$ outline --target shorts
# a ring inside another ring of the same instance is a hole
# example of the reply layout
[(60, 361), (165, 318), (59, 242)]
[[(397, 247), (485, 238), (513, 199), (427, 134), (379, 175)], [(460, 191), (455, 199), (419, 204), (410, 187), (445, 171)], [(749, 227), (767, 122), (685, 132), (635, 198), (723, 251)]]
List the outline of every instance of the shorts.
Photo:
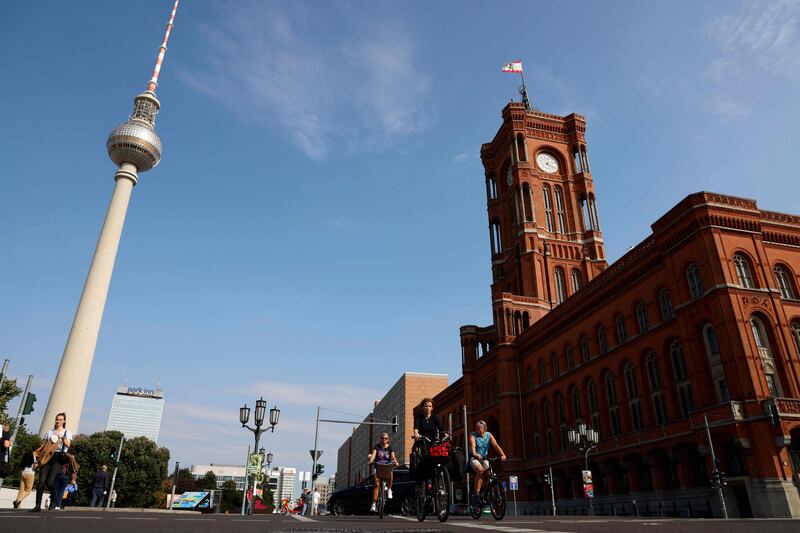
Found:
[(482, 466), (484, 471), (488, 469), (489, 467), (489, 461), (485, 459), (481, 460), (475, 459), (477, 458), (472, 458), (470, 461), (470, 465), (473, 472), (477, 472), (477, 466)]

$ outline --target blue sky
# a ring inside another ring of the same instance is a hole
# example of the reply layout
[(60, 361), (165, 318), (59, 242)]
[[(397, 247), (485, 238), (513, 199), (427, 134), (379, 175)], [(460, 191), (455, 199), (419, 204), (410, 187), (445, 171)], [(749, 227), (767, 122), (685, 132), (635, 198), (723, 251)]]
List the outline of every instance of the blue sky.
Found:
[[(251, 436), (236, 425), (237, 407), (260, 396), (282, 408), (281, 423), (265, 440), (280, 464), (308, 470), (315, 405), (363, 414), (404, 371), (447, 373), (453, 381), (460, 373), (459, 325), (490, 323), (490, 264), (480, 143), (490, 141), (500, 124), (500, 109), (517, 94), (518, 76), (500, 73), (501, 63), (522, 58), (533, 104), (551, 114), (584, 113), (606, 249), (612, 261), (649, 234), (649, 225), (689, 192), (710, 190), (757, 199), (761, 208), (797, 213), (795, 125), (800, 117), (800, 2), (236, 2), (186, 1), (180, 6), (157, 92), (163, 106), (156, 125), (165, 147), (162, 164), (141, 176), (131, 202), (93, 366), (81, 431), (104, 430), (113, 392), (127, 374), (131, 385), (152, 386), (159, 377), (167, 398), (161, 441), (182, 464), (241, 461)], [(109, 130), (128, 116), (133, 96), (146, 87), (172, 2), (111, 3), (3, 2), (0, 6), (3, 126), (0, 130), (0, 280), (0, 356), (12, 359), (11, 375), (36, 374), (37, 414), (43, 411), (112, 190), (114, 168), (103, 147)], [(320, 443), (329, 472), (349, 428), (323, 425)]]

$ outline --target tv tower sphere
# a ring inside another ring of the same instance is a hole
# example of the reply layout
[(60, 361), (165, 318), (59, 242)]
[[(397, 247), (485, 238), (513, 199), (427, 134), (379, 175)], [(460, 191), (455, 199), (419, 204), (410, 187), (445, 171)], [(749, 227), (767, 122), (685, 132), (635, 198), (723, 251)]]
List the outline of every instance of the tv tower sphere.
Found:
[(160, 107), (160, 103), (153, 92), (146, 91), (136, 96), (133, 112), (127, 121), (119, 125), (111, 131), (107, 140), (107, 150), (112, 161), (118, 166), (127, 163), (134, 165), (139, 172), (144, 172), (156, 166), (160, 162), (162, 148), (161, 141), (154, 129), (156, 115)]

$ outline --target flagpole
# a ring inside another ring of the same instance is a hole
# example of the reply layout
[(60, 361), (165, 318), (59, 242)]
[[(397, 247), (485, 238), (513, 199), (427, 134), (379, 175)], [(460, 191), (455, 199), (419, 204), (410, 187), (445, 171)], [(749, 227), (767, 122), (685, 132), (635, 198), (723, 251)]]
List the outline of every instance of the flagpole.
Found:
[(521, 92), (523, 103), (525, 106), (526, 110), (532, 110), (530, 102), (528, 98), (526, 86), (524, 78), (524, 71), (521, 67), (520, 71), (522, 82), (522, 88)]

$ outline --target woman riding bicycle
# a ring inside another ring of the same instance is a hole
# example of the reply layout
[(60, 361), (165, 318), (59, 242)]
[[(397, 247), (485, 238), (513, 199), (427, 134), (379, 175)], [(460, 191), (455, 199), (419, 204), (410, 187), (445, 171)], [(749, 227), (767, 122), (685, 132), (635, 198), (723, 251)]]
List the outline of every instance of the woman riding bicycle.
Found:
[(506, 458), (506, 456), (494, 437), (487, 430), (487, 425), (483, 420), (479, 420), (475, 426), (475, 432), (471, 433), (469, 437), (470, 457), (470, 466), (476, 476), (475, 481), (475, 490), (473, 494), (473, 498), (480, 495), (482, 486), (489, 473), (489, 463), (487, 459), (490, 443), (503, 462)]
[(433, 414), (433, 402), (432, 398), (424, 398), (421, 403), (422, 409), (422, 413), (415, 415), (413, 431), (415, 441), (422, 437), (426, 437), (432, 441), (436, 440), (438, 433), (443, 433), (443, 427), (438, 417)]
[[(389, 434), (385, 432), (381, 434), (379, 443), (375, 445), (372, 451), (369, 455), (369, 464), (400, 466), (389, 443)], [(369, 512), (377, 512), (376, 504), (378, 500), (379, 490), (381, 484), (380, 469), (376, 467), (375, 472), (375, 486), (373, 490), (373, 502)], [(385, 480), (387, 485), (387, 498), (391, 500), (393, 496), (392, 492), (393, 472), (390, 470)]]

